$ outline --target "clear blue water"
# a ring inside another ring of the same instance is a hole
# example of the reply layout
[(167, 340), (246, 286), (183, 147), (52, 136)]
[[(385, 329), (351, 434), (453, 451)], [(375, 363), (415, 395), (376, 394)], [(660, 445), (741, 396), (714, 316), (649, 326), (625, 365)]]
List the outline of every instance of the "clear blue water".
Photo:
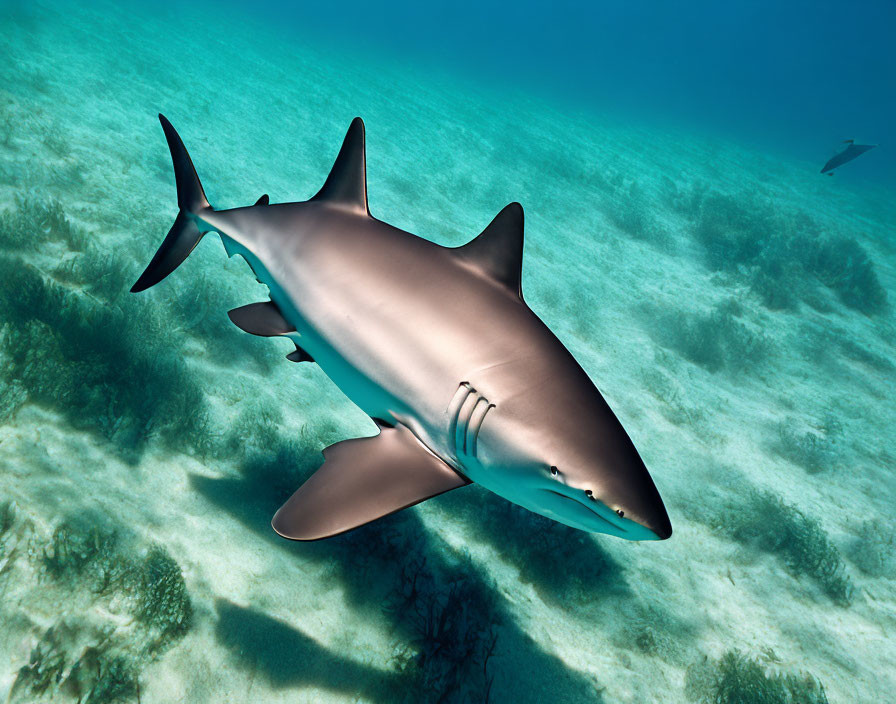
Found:
[[(507, 85), (562, 101), (566, 106), (607, 111), (623, 111), (629, 118), (661, 125), (673, 122), (754, 142), (779, 154), (811, 160), (820, 158), (838, 138), (854, 138), (886, 145), (893, 142), (893, 126), (896, 122), (896, 61), (890, 40), (896, 20), (896, 9), (886, 0), (867, 0), (847, 8), (837, 2), (697, 1), (684, 6), (646, 1), (627, 2), (613, 1), (590, 4), (565, 1), (548, 6), (535, 3), (394, 2), (384, 7), (365, 4), (299, 7), (273, 1), (261, 2), (258, 12), (263, 16), (284, 18), (284, 31), (316, 37), (334, 47), (359, 46), (396, 60), (420, 62), (494, 85)], [(894, 180), (894, 159), (884, 150), (863, 166), (862, 177)]]
[[(263, 0), (249, 5), (6, 3), (0, 5), (0, 519), (0, 698), (12, 702), (878, 702), (894, 687), (894, 455), (896, 183), (892, 151), (896, 82), (892, 3), (790, 3), (603, 4), (598, 8), (396, 4), (301, 8)], [(248, 337), (230, 324), (225, 311), (268, 296), (245, 265), (208, 236), (169, 279), (138, 297), (127, 292), (175, 219), (176, 193), (158, 112), (170, 118), (186, 143), (213, 206), (304, 200), (319, 190), (352, 117), (366, 120), (370, 211), (383, 220), (447, 246), (468, 242), (508, 202), (519, 201), (527, 212), (523, 283), (527, 302), (575, 354), (632, 436), (664, 497), (676, 533), (668, 541), (638, 544), (576, 531), (526, 512), (475, 486), (447, 494), (341, 537), (310, 544), (284, 542), (269, 528), (272, 513), (320, 464), (323, 447), (376, 430), (316, 365), (286, 363), (289, 342)], [(828, 178), (818, 171), (846, 137), (880, 145)]]

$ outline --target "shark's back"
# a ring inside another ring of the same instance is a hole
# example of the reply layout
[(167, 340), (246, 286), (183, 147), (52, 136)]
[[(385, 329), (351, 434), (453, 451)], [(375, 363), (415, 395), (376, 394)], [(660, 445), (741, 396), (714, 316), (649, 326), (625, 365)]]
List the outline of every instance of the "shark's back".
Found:
[[(550, 363), (544, 353), (569, 354), (517, 293), (479, 270), (458, 250), (443, 247), (370, 217), (364, 217), (320, 204), (300, 204), (291, 227), (281, 228), (258, 244), (257, 255), (296, 313), (295, 328), (306, 338), (309, 351), (336, 383), (372, 417), (399, 414), (425, 419), (433, 434), (445, 424), (445, 412), (459, 383), (479, 373), (529, 357), (540, 366)], [(370, 383), (379, 387), (383, 394), (369, 393)], [(371, 404), (393, 403), (391, 408), (371, 407)], [(277, 241), (289, 232), (290, 242)], [(364, 378), (344, 378), (354, 374)]]

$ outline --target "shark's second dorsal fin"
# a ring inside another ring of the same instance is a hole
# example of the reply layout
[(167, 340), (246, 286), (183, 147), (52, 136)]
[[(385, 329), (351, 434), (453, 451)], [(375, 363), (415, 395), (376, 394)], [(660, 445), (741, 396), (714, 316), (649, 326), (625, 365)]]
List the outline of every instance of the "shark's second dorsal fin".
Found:
[(468, 243), (453, 250), (460, 257), (468, 261), (493, 279), (515, 292), (522, 300), (521, 281), (524, 232), (524, 216), (522, 206), (516, 201), (504, 207), (481, 234)]
[(367, 197), (365, 143), (365, 131), (364, 124), (360, 117), (356, 117), (352, 122), (347, 132), (336, 160), (322, 188), (311, 200), (330, 202), (369, 216)]

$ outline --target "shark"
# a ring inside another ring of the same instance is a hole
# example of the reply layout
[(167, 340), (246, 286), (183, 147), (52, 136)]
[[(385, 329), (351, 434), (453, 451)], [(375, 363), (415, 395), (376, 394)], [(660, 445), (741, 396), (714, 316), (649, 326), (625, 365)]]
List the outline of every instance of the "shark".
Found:
[(835, 169), (855, 159), (862, 154), (877, 146), (878, 145), (871, 145), (855, 144), (853, 139), (848, 139), (843, 142), (847, 146), (841, 151), (829, 159), (821, 169), (821, 173), (832, 176)]
[(350, 400), (374, 421), (378, 434), (344, 440), (323, 450), (323, 463), (274, 514), (272, 528), (290, 540), (312, 541), (337, 535), (472, 482), (520, 506), (576, 529), (634, 540), (665, 540), (673, 530), (659, 491), (627, 432), (581, 365), (524, 300), (522, 290), (524, 214), (519, 202), (506, 205), (479, 235), (460, 247), (446, 247), (395, 227), (371, 215), (367, 200), (365, 128), (361, 118), (352, 120), (332, 168), (319, 192), (305, 202), (272, 203), (266, 194), (249, 207), (214, 209), (209, 203), (184, 143), (169, 121), (159, 115), (173, 163), (179, 209), (174, 224), (131, 291), (140, 292), (160, 282), (180, 265), (207, 232), (219, 234), (228, 256), (242, 255), (270, 298), (229, 311), (232, 323), (251, 335), (288, 338), (296, 347), (286, 358), (294, 363), (317, 364)]

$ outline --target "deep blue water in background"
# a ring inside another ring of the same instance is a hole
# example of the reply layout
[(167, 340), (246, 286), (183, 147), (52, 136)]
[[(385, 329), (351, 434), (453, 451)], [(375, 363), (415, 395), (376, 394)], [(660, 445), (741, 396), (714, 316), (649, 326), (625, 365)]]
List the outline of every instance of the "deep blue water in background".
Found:
[(260, 0), (257, 11), (286, 16), (286, 30), (315, 35), (331, 46), (342, 43), (444, 68), (456, 68), (465, 74), (544, 93), (582, 108), (597, 108), (660, 125), (674, 123), (747, 141), (781, 154), (823, 164), (844, 138), (882, 145), (839, 175), (852, 180), (868, 178), (896, 183), (896, 164), (891, 146), (896, 141), (896, 3), (891, 0), (861, 0), (857, 2), (749, 0), (694, 0), (684, 3), (617, 0), (589, 3), (561, 0), (551, 3), (444, 0), (423, 3), (413, 0), (378, 3), (356, 2), (291, 4), (276, 0)]

